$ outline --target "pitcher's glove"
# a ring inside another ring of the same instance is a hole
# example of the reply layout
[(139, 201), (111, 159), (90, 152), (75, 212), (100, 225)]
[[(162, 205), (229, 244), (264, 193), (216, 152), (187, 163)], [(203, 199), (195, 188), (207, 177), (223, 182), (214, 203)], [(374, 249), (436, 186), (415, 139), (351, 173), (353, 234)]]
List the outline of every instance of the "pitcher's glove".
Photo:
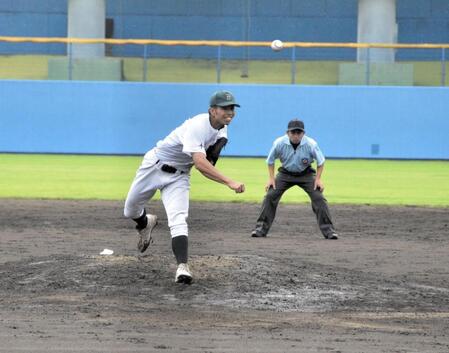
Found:
[(213, 165), (215, 166), (216, 163), (220, 155), (222, 149), (226, 144), (228, 140), (224, 137), (218, 139), (214, 145), (212, 145), (207, 149), (206, 153), (206, 157), (209, 162)]

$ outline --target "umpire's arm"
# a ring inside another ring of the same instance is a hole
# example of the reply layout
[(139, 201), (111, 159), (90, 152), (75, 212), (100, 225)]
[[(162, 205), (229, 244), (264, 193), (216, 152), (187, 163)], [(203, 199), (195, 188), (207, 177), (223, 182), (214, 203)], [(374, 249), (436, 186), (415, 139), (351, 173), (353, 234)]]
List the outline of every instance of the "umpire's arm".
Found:
[(265, 189), (265, 191), (267, 191), (271, 188), (276, 189), (275, 182), (275, 164), (270, 165), (269, 163), (268, 165), (268, 172), (269, 176)]
[(201, 152), (193, 152), (192, 155), (193, 161), (196, 168), (198, 170), (205, 176), (210, 179), (215, 181), (226, 185), (237, 193), (241, 193), (245, 191), (245, 187), (243, 183), (235, 181), (227, 177), (220, 172), (206, 159), (206, 155)]
[(324, 185), (322, 181), (321, 182), (321, 177), (324, 170), (324, 161), (321, 165), (317, 166), (317, 170), (315, 179), (314, 184), (314, 190), (318, 189), (319, 191), (323, 192), (324, 190)]

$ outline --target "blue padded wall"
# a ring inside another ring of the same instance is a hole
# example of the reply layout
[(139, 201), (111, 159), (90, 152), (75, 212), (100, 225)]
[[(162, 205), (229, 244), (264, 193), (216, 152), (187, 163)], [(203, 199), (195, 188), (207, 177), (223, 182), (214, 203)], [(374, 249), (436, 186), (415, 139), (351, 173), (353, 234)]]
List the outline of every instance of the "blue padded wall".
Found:
[(449, 120), (446, 115), (449, 110), (449, 88), (326, 86), (268, 85), (157, 84), (101, 82), (38, 81), (0, 81), (0, 152), (142, 154), (187, 118), (206, 111), (210, 95), (217, 89), (231, 89), (241, 106), (229, 129), (230, 140), (224, 155), (241, 156), (261, 156), (266, 155), (274, 139), (284, 133), (289, 120), (296, 117), (304, 120), (307, 134), (316, 139), (327, 157), (357, 158), (449, 159)]

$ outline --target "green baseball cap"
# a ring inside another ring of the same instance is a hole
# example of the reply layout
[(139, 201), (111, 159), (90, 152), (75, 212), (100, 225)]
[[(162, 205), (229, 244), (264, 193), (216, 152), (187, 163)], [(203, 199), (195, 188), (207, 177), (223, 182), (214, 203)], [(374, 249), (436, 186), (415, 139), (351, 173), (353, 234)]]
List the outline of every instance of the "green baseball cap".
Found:
[(210, 106), (218, 106), (223, 107), (233, 105), (239, 107), (241, 106), (235, 102), (235, 99), (232, 93), (228, 91), (221, 90), (214, 93), (210, 99)]

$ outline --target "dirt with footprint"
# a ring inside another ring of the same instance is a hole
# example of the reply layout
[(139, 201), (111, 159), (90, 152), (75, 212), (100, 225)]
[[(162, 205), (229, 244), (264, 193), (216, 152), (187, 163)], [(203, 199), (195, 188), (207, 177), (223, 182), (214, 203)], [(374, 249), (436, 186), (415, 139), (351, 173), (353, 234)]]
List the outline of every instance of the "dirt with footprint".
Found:
[[(330, 205), (340, 239), (336, 241), (321, 238), (310, 205), (281, 205), (269, 237), (258, 239), (249, 237), (260, 206), (256, 204), (222, 203), (191, 203), (189, 220), (190, 266), (195, 279), (192, 285), (174, 284), (175, 266), (165, 212), (160, 202), (150, 202), (149, 211), (158, 215), (160, 221), (154, 232), (155, 241), (143, 256), (136, 251), (137, 238), (132, 222), (122, 217), (122, 202), (25, 200), (2, 199), (0, 203), (0, 352), (325, 352), (449, 352), (449, 208), (351, 206)], [(104, 248), (114, 250), (114, 255), (99, 255)]]

